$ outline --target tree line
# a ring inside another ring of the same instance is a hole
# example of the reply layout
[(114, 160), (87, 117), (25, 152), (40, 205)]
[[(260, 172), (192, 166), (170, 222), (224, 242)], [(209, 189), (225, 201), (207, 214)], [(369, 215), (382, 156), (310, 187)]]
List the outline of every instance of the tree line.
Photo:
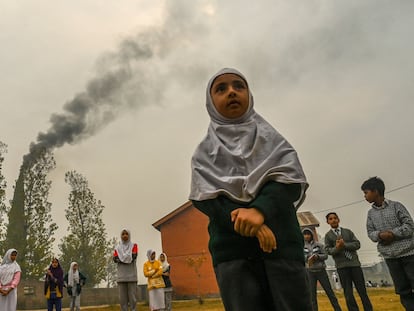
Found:
[(71, 188), (65, 210), (65, 217), (68, 223), (67, 233), (58, 243), (59, 254), (53, 254), (53, 248), (55, 241), (54, 235), (58, 227), (51, 216), (52, 206), (48, 199), (52, 183), (47, 177), (49, 172), (57, 166), (52, 151), (47, 149), (40, 149), (21, 166), (19, 176), (15, 183), (13, 198), (10, 202), (6, 202), (7, 183), (2, 172), (3, 165), (7, 151), (7, 145), (0, 141), (0, 250), (3, 255), (8, 248), (14, 248), (18, 250), (18, 258), (22, 271), (22, 278), (28, 280), (43, 280), (45, 272), (53, 257), (57, 257), (64, 268), (69, 267), (72, 261), (78, 262), (83, 274), (87, 275), (87, 285), (92, 287), (104, 282), (107, 287), (112, 287), (116, 284), (115, 279), (116, 274), (111, 254), (116, 242), (115, 238), (109, 239), (102, 216), (105, 207), (95, 196), (89, 186), (86, 178), (75, 170), (66, 172), (65, 181)]

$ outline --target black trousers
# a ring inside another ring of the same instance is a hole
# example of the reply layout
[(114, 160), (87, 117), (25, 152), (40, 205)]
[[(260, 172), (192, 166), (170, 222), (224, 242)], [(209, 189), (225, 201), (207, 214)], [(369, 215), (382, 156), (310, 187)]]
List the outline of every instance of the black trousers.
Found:
[(396, 292), (400, 297), (401, 304), (405, 307), (406, 310), (413, 311), (414, 309), (414, 255), (410, 256), (385, 260), (392, 278)]
[(365, 285), (365, 281), (362, 270), (360, 266), (356, 267), (337, 268), (341, 284), (343, 288), (347, 306), (349, 311), (359, 311), (359, 308), (356, 302), (353, 292), (353, 283), (360, 297), (365, 311), (372, 311), (373, 309), (372, 305), (367, 294)]
[(282, 259), (273, 260), (251, 259), (243, 259), (220, 263), (215, 267), (215, 271), (223, 303), (226, 311), (312, 311), (309, 288), (309, 284), (305, 268), (302, 262)]
[(317, 296), (317, 281), (319, 281), (322, 287), (326, 293), (335, 311), (342, 311), (335, 294), (332, 289), (327, 273), (325, 269), (320, 270), (315, 270), (317, 271), (307, 270), (310, 284), (312, 307), (313, 311), (318, 311)]

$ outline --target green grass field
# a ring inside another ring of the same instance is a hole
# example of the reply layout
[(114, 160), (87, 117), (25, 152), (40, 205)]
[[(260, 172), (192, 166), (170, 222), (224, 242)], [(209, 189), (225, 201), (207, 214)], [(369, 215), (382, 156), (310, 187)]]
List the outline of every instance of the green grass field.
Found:
[[(400, 305), (399, 296), (395, 294), (393, 288), (369, 288), (368, 293), (375, 311), (404, 311), (404, 308)], [(219, 299), (205, 299), (203, 304), (200, 305), (197, 300), (179, 301), (173, 301), (173, 310), (190, 311), (204, 310), (205, 311), (224, 311), (224, 307)], [(324, 292), (318, 293), (318, 299), (319, 311), (331, 311), (332, 308), (328, 299)], [(110, 306), (99, 308), (93, 308), (94, 311), (118, 311), (120, 306), (116, 305), (117, 306)], [(336, 293), (343, 310), (347, 310), (344, 297), (342, 293)], [(148, 306), (142, 305), (138, 305), (138, 311), (148, 311)], [(361, 310), (363, 310), (358, 294), (354, 293)]]

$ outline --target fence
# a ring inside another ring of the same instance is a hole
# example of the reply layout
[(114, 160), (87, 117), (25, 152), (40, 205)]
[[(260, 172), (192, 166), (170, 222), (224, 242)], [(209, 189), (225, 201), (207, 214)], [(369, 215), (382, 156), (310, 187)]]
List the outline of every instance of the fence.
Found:
[[(40, 281), (21, 281), (18, 287), (18, 297), (17, 308), (21, 310), (30, 309), (42, 309), (46, 308), (46, 300), (44, 294), (44, 283)], [(81, 305), (84, 306), (107, 305), (114, 305), (119, 303), (118, 292), (118, 288), (83, 288), (81, 296)], [(137, 287), (138, 301), (142, 302), (148, 300), (146, 285), (138, 285)], [(65, 290), (64, 292), (63, 307), (69, 307), (69, 299)]]

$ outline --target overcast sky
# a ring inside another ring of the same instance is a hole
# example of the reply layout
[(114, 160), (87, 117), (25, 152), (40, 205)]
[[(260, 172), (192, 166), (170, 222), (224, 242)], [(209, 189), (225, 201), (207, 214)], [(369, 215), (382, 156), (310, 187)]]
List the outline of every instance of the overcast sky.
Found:
[(255, 98), (255, 109), (286, 137), (297, 150), (310, 184), (307, 199), (299, 211), (312, 211), (321, 223), (319, 232), (323, 235), (328, 229), (324, 219), (327, 211), (334, 210), (339, 214), (342, 225), (353, 230), (363, 245), (359, 253), (363, 263), (378, 261), (376, 246), (366, 237), (365, 222), (369, 204), (362, 202), (338, 208), (363, 199), (360, 185), (366, 178), (377, 175), (385, 180), (387, 190), (408, 186), (386, 195), (389, 199), (399, 200), (414, 214), (414, 149), (412, 134), (414, 130), (414, 68), (413, 55), (414, 3), (410, 1), (297, 1), (172, 1), (142, 0), (107, 1), (87, 0), (59, 1), (4, 1), (0, 2), (0, 95), (0, 140), (8, 145), (3, 172), (8, 182), (7, 195), (10, 200), (23, 157), (29, 152), (29, 145), (60, 136), (53, 144), (57, 166), (49, 176), (53, 183), (50, 195), (54, 221), (59, 224), (58, 239), (64, 235), (68, 226), (64, 215), (70, 188), (64, 181), (65, 171), (76, 170), (87, 178), (91, 189), (105, 206), (104, 219), (109, 237), (118, 237), (123, 226), (131, 229), (133, 238), (140, 246), (139, 265), (143, 263), (148, 247), (161, 251), (160, 234), (150, 225), (187, 201), (189, 192), (191, 155), (205, 134), (209, 121), (205, 107), (205, 88), (208, 78), (222, 67), (235, 67), (246, 75)]

